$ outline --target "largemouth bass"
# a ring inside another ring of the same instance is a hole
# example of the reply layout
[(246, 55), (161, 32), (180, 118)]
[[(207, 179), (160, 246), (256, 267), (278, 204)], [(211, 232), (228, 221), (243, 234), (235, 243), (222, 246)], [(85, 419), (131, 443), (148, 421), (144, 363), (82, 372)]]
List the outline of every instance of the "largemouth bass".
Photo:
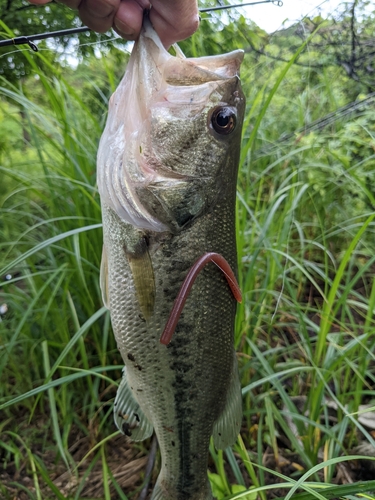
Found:
[(231, 291), (233, 280), (220, 264), (208, 263), (195, 278), (180, 316), (176, 316), (172, 330), (162, 335), (181, 287), (195, 263), (214, 254), (221, 254), (236, 273), (235, 210), (236, 184), (242, 126), (245, 102), (238, 75), (243, 53), (239, 51), (216, 57), (186, 58), (176, 48), (176, 56), (168, 54), (146, 17), (141, 35), (134, 47), (123, 79), (110, 101), (109, 114), (98, 152), (98, 183), (102, 206), (104, 240), (101, 276), (102, 298), (109, 309), (118, 347), (126, 366), (115, 401), (114, 412), (116, 426), (135, 441), (146, 439), (155, 429), (161, 452), (161, 470), (152, 496), (152, 500), (207, 500), (213, 498), (206, 472), (211, 434), (218, 449), (234, 444), (239, 431), (242, 417), (241, 395), (237, 364), (233, 344), (236, 301)]

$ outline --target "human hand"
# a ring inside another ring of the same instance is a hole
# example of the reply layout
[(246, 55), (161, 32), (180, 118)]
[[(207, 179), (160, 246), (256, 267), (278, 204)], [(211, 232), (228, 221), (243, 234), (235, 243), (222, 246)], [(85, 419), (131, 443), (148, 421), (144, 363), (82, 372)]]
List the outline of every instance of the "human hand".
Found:
[[(134, 40), (138, 38), (142, 24), (144, 10), (151, 8), (150, 0), (59, 0), (72, 9), (78, 9), (81, 20), (91, 29), (100, 33), (104, 33), (112, 27), (119, 35), (128, 40)], [(198, 27), (199, 21), (197, 0), (153, 0), (150, 15), (150, 19), (162, 42), (167, 48), (174, 43), (188, 37), (194, 33)], [(52, 0), (29, 0), (31, 4), (42, 5), (48, 3)]]

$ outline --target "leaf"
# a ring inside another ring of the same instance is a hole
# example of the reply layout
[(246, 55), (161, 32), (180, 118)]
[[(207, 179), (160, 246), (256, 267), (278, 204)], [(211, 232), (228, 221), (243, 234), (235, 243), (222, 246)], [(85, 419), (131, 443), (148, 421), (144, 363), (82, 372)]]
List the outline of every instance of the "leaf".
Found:
[(258, 494), (259, 493), (251, 493), (251, 489), (247, 490), (244, 486), (235, 484), (235, 485), (232, 486), (232, 493), (234, 494), (241, 493), (247, 491), (249, 492), (249, 494), (241, 497), (243, 500), (257, 500)]

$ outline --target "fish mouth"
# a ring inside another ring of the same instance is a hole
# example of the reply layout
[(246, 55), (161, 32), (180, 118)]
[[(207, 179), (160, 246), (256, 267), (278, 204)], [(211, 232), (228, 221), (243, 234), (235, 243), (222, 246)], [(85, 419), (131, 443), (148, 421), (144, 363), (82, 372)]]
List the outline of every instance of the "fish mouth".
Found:
[(146, 117), (149, 106), (153, 104), (166, 102), (191, 103), (191, 87), (197, 87), (194, 92), (197, 96), (194, 101), (204, 101), (219, 82), (239, 77), (239, 70), (245, 54), (241, 49), (226, 54), (196, 58), (186, 58), (179, 47), (175, 44), (176, 56), (171, 55), (162, 44), (149, 19), (146, 15), (140, 37), (136, 43), (128, 65), (136, 70), (139, 83), (138, 94), (139, 111), (142, 117)]
[[(138, 54), (136, 55), (144, 80), (149, 80), (149, 88), (160, 88), (163, 80), (166, 84), (177, 86), (193, 86), (216, 81), (232, 78), (239, 75), (240, 66), (244, 57), (244, 53), (241, 49), (226, 54), (196, 58), (186, 58), (182, 52), (176, 44), (174, 45), (176, 56), (172, 56), (164, 47), (157, 34), (154, 30), (148, 17), (145, 17), (142, 30), (138, 44)], [(159, 86), (156, 80), (158, 75), (160, 79)], [(150, 80), (153, 80), (153, 86)]]
[(230, 53), (220, 55), (198, 58), (188, 58), (177, 57), (169, 60), (165, 67), (164, 78), (168, 84), (177, 86), (182, 85), (197, 85), (231, 78), (239, 76), (239, 70), (245, 53), (239, 49)]
[(121, 219), (140, 229), (162, 232), (170, 230), (170, 226), (162, 221), (147, 210), (139, 195), (143, 188), (156, 183), (171, 186), (187, 182), (195, 176), (160, 165), (154, 154), (151, 136), (156, 134), (153, 119), (154, 110), (159, 110), (159, 120), (165, 110), (167, 120), (180, 113), (188, 120), (198, 116), (206, 107), (216, 90), (225, 82), (234, 81), (234, 86), (238, 85), (239, 69), (244, 55), (243, 51), (238, 50), (227, 54), (200, 58), (186, 58), (176, 46), (176, 56), (171, 55), (164, 47), (146, 15), (140, 37), (135, 44), (123, 79), (110, 100), (107, 123), (99, 146), (97, 176), (99, 190), (102, 201), (114, 210)]

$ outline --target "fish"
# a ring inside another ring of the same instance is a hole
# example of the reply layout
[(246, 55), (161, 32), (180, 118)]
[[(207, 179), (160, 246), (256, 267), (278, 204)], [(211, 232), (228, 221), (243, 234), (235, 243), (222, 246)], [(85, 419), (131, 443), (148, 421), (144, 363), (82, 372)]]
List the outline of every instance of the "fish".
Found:
[(156, 433), (161, 455), (161, 469), (152, 494), (152, 500), (208, 500), (213, 498), (207, 473), (210, 440), (212, 435), (215, 448), (224, 449), (236, 441), (242, 421), (242, 401), (239, 374), (234, 346), (234, 324), (238, 297), (235, 216), (236, 187), (245, 99), (238, 74), (244, 53), (239, 50), (223, 55), (187, 59), (176, 45), (173, 54), (165, 49), (146, 15), (140, 37), (134, 46), (123, 78), (110, 100), (107, 121), (99, 146), (97, 158), (97, 179), (102, 208), (103, 246), (100, 282), (104, 303), (109, 310), (116, 342), (125, 365), (114, 403), (114, 420), (120, 431), (134, 441), (141, 441)]

